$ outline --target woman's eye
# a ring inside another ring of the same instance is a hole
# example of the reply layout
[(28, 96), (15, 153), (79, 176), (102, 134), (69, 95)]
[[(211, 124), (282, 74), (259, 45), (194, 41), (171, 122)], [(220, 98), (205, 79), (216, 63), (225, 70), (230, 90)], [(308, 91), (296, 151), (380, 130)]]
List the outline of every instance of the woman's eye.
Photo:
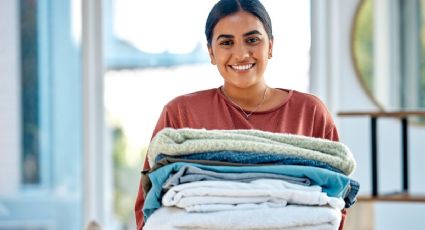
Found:
[(222, 46), (229, 46), (233, 44), (233, 42), (231, 41), (223, 41), (219, 44)]
[(248, 38), (247, 41), (249, 43), (255, 43), (259, 41), (259, 39), (257, 38)]

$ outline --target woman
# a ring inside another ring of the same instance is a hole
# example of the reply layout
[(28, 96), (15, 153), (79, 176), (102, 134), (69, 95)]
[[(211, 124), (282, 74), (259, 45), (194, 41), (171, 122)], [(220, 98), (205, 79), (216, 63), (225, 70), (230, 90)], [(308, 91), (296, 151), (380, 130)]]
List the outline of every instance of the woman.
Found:
[[(262, 4), (257, 0), (220, 0), (212, 9), (208, 16), (205, 31), (210, 59), (212, 64), (216, 66), (224, 81), (221, 87), (192, 93), (175, 98), (165, 106), (154, 131), (153, 136), (164, 127), (181, 128), (232, 129), (254, 129), (278, 133), (288, 133), (329, 139), (338, 142), (338, 133), (331, 116), (322, 102), (314, 96), (292, 90), (269, 87), (265, 82), (264, 75), (269, 59), (272, 58), (273, 48), (273, 37), (270, 17)], [(143, 223), (142, 209), (144, 200), (143, 193), (140, 188), (135, 208), (138, 229), (142, 229)], [(144, 169), (150, 168), (146, 160), (145, 161)]]

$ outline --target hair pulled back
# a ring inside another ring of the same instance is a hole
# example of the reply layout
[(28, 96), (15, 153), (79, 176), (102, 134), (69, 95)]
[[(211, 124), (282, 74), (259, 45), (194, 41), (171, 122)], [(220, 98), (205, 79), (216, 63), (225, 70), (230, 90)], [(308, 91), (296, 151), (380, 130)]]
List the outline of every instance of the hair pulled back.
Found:
[(208, 16), (205, 27), (205, 33), (207, 41), (208, 46), (211, 46), (213, 33), (214, 28), (218, 22), (220, 20), (225, 17), (238, 12), (244, 11), (249, 13), (257, 17), (262, 23), (269, 38), (269, 39), (273, 39), (272, 31), (272, 27), (271, 20), (268, 13), (262, 4), (259, 0), (221, 0), (217, 2), (211, 10)]

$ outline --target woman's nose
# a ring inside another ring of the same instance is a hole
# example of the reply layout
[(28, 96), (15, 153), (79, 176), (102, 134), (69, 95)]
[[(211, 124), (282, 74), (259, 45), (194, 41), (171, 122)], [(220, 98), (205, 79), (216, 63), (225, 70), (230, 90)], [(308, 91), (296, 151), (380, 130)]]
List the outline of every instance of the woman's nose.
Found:
[(250, 57), (251, 53), (250, 48), (245, 45), (241, 44), (243, 45), (236, 45), (234, 51), (234, 57), (239, 61), (245, 60), (246, 59)]

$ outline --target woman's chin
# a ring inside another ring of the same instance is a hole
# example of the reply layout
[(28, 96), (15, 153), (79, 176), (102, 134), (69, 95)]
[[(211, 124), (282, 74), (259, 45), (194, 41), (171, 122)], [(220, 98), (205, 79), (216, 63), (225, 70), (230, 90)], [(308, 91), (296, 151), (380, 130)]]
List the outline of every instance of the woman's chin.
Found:
[(237, 88), (246, 89), (244, 88), (249, 88), (257, 84), (259, 82), (250, 80), (247, 79), (247, 81), (232, 81), (230, 84)]

